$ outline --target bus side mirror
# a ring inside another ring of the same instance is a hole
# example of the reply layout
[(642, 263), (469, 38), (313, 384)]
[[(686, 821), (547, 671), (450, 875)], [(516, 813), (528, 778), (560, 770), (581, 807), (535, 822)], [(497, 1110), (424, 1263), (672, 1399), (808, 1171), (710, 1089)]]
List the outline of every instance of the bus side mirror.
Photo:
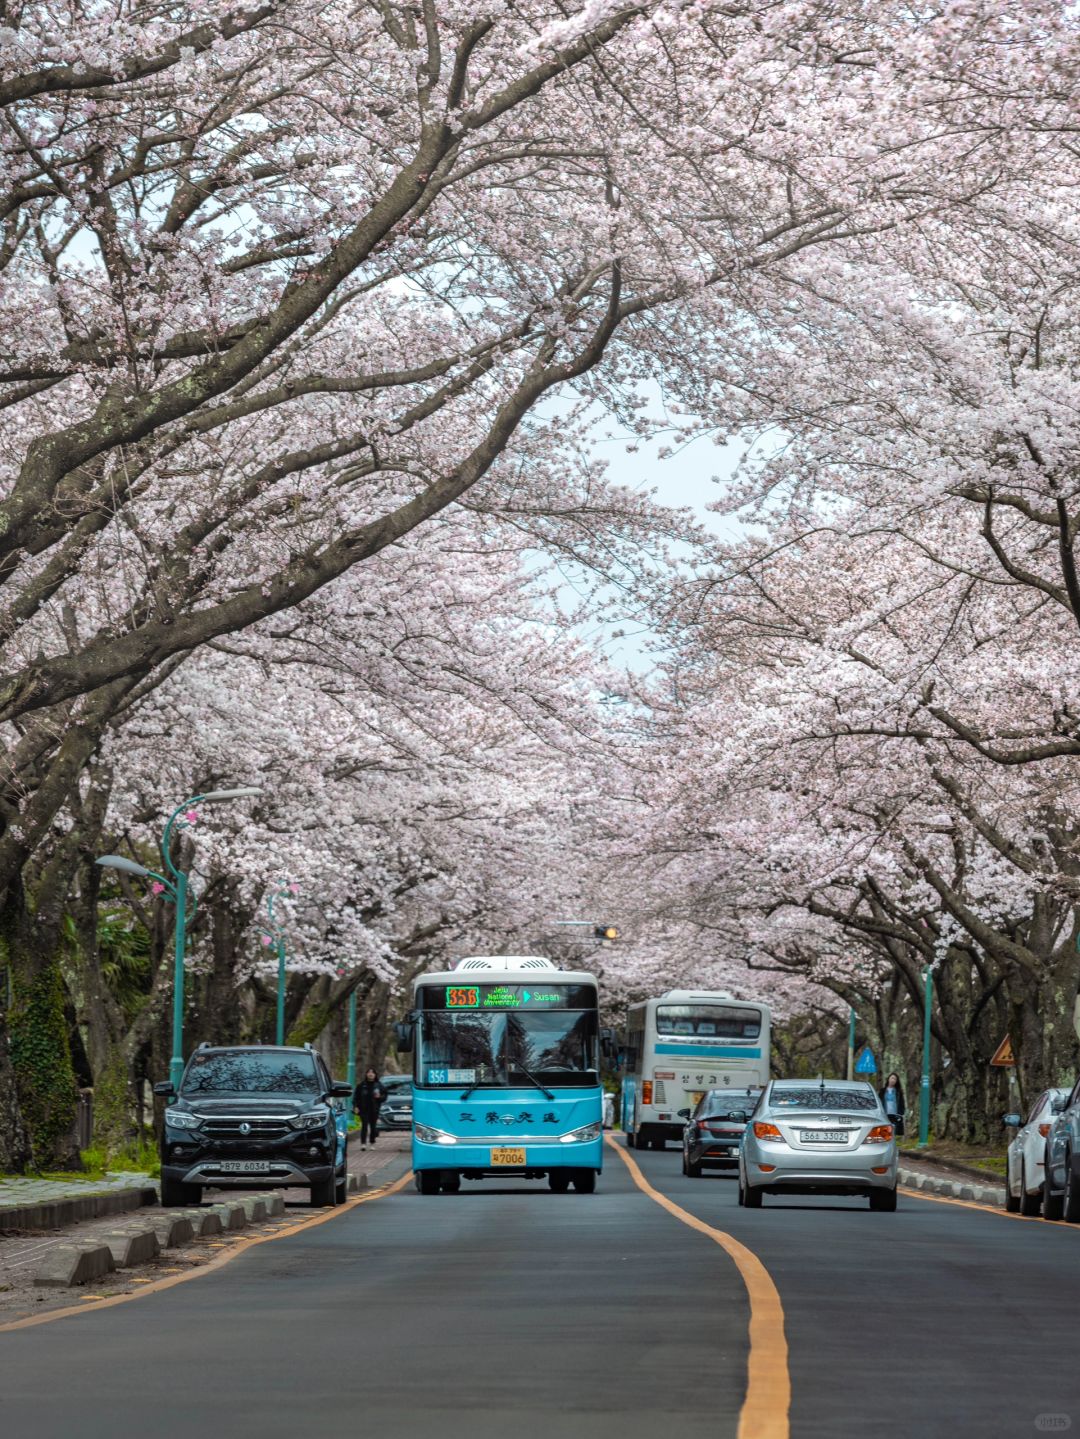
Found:
[(677, 1117), (684, 1119), (689, 1119), (691, 1115), (691, 1110), (688, 1108), (684, 1108), (677, 1111)]
[(397, 1022), (394, 1026), (396, 1041), (396, 1049), (398, 1053), (412, 1053), (414, 1038), (414, 1027), (411, 1022)]
[(607, 1028), (601, 1028), (600, 1032), (601, 1052), (606, 1059), (610, 1059), (614, 1057), (616, 1053), (615, 1037), (613, 1029)]

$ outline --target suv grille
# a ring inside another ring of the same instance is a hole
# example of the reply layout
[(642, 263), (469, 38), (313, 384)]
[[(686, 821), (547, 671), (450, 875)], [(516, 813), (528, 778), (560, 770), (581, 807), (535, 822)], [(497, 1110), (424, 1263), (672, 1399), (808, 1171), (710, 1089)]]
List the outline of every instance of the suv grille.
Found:
[[(279, 1117), (222, 1117), (203, 1120), (202, 1131), (207, 1137), (217, 1139), (280, 1139), (292, 1132), (286, 1120)], [(242, 1133), (241, 1124), (250, 1126), (248, 1133)]]

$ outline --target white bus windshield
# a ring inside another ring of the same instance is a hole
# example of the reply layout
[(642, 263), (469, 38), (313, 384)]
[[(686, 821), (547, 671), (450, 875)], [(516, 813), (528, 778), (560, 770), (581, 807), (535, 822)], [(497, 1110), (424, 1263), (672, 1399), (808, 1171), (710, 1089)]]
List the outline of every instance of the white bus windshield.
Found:
[(752, 1040), (761, 1035), (761, 1013), (757, 1010), (703, 1002), (699, 1003), (659, 1004), (656, 1011), (656, 1035), (668, 1037), (719, 1038)]
[(430, 1086), (506, 1086), (520, 1082), (516, 1076), (536, 1077), (549, 1087), (598, 1083), (596, 1054), (597, 1018), (595, 1011), (486, 1011), (460, 1012), (427, 1010), (421, 1016), (419, 1084)]

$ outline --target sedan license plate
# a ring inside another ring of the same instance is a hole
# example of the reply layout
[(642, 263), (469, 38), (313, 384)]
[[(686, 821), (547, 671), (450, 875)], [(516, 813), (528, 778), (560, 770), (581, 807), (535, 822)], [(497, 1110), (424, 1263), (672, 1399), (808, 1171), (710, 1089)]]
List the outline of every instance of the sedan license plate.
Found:
[(238, 1173), (250, 1174), (270, 1173), (270, 1161), (262, 1160), (252, 1160), (250, 1161), (224, 1161), (219, 1165), (222, 1173)]
[(823, 1130), (818, 1131), (810, 1130), (802, 1130), (803, 1142), (815, 1142), (846, 1143), (848, 1136), (848, 1131)]
[(492, 1167), (501, 1166), (523, 1167), (526, 1162), (526, 1152), (524, 1148), (500, 1147), (490, 1149), (490, 1162)]

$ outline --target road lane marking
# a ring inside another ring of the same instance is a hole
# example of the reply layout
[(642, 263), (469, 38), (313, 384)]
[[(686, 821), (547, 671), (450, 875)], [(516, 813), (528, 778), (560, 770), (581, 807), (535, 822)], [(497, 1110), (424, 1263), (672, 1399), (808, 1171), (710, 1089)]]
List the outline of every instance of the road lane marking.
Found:
[(636, 1162), (624, 1148), (606, 1134), (607, 1142), (627, 1167), (636, 1186), (650, 1198), (682, 1222), (713, 1240), (726, 1252), (736, 1265), (747, 1291), (750, 1305), (749, 1345), (746, 1392), (739, 1419), (738, 1439), (788, 1439), (791, 1389), (783, 1309), (778, 1291), (769, 1273), (756, 1254), (727, 1233), (713, 1227), (682, 1208), (651, 1185)]
[[(103, 1297), (93, 1296), (99, 1300), (91, 1309), (77, 1305), (0, 1324), (0, 1333), (23, 1329), (90, 1312), (97, 1313), (106, 1308), (133, 1301), (203, 1276), (223, 1267), (239, 1254), (253, 1247), (297, 1234), (333, 1220), (363, 1204), (394, 1194), (404, 1188), (413, 1175), (410, 1169), (399, 1179), (387, 1185), (363, 1194), (282, 1230), (241, 1240), (224, 1250), (204, 1265), (154, 1281), (132, 1281), (146, 1286), (137, 1291)], [(92, 1296), (80, 1296), (82, 1301)]]
[(976, 1201), (967, 1201), (954, 1197), (931, 1194), (901, 1185), (899, 1190), (908, 1196), (926, 1201), (978, 1210), (993, 1214), (1007, 1220), (1016, 1221), (1026, 1224), (1035, 1223), (1045, 1224), (1060, 1231), (1080, 1233), (1080, 1226), (1072, 1225), (1061, 1220), (1048, 1220), (1042, 1215), (1023, 1216), (1018, 1213), (1010, 1213), (999, 1206), (986, 1204)]

